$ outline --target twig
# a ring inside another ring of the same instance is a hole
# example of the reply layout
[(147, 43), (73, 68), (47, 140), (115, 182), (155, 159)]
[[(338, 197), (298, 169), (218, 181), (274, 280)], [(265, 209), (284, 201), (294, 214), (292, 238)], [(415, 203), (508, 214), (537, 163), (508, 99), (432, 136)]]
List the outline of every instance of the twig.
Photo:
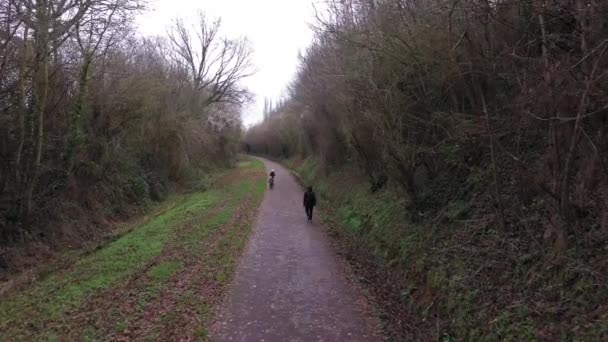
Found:
[(452, 49), (451, 48), (452, 52), (455, 51), (464, 39), (467, 34), (466, 30), (465, 32), (463, 32), (459, 39)]
[(583, 62), (591, 55), (596, 51), (602, 46), (607, 43), (608, 43), (608, 39), (606, 39), (603, 41), (591, 51), (584, 56), (576, 63), (572, 66), (571, 65), (570, 70), (574, 69), (576, 67)]

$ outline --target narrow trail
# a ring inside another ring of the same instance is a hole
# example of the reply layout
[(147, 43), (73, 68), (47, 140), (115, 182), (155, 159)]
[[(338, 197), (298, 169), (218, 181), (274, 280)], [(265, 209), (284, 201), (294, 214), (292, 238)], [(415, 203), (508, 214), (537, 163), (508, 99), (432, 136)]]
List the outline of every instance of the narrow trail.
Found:
[(267, 191), (261, 206), (258, 220), (242, 258), (224, 305), (218, 314), (211, 337), (213, 341), (380, 341), (379, 337), (375, 335), (371, 318), (362, 311), (364, 301), (356, 293), (341, 270), (321, 225), (316, 219), (311, 223), (307, 222), (302, 204), (302, 190), (288, 170), (273, 162), (263, 160), (268, 171), (273, 168), (277, 172), (275, 188)]

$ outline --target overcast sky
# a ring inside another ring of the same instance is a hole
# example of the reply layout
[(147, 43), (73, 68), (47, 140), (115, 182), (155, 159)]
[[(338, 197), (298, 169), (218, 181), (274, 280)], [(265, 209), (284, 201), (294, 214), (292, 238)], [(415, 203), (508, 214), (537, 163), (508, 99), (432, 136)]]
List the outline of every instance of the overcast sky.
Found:
[(165, 35), (166, 29), (177, 16), (189, 22), (195, 22), (198, 9), (210, 17), (222, 17), (222, 32), (229, 37), (246, 36), (250, 41), (254, 50), (253, 61), (258, 72), (243, 83), (256, 97), (255, 103), (245, 110), (243, 117), (244, 124), (248, 126), (262, 119), (264, 97), (279, 99), (296, 72), (298, 61), (298, 51), (304, 52), (312, 40), (313, 33), (309, 25), (314, 22), (313, 0), (149, 0), (149, 10), (138, 18), (137, 23), (139, 32), (144, 35)]

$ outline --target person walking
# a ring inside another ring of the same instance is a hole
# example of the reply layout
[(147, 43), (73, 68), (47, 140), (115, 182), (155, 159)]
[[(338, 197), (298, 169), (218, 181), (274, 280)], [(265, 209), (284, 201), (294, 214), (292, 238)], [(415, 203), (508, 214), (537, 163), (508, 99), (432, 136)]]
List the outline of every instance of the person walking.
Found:
[(313, 211), (314, 206), (316, 206), (316, 197), (312, 187), (310, 186), (309, 186), (304, 194), (303, 202), (308, 220), (310, 223), (312, 221)]

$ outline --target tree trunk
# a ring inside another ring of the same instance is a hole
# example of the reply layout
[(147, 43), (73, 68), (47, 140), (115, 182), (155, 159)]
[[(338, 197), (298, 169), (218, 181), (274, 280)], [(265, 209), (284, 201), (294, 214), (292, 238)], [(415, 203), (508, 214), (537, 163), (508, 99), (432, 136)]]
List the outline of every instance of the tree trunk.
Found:
[(25, 78), (27, 62), (29, 58), (28, 45), (28, 28), (26, 25), (23, 35), (23, 45), (22, 58), (19, 73), (18, 88), (19, 116), (18, 120), (19, 124), (19, 139), (14, 162), (14, 174), (15, 184), (20, 184), (21, 182), (22, 156), (25, 139), (25, 121), (27, 108), (26, 105), (26, 101)]
[(85, 53), (83, 64), (81, 68), (79, 79), (79, 88), (77, 97), (75, 101), (75, 105), (70, 114), (69, 121), (69, 129), (66, 154), (65, 174), (67, 178), (72, 172), (75, 160), (84, 142), (84, 132), (83, 121), (87, 113), (86, 107), (87, 109), (88, 79), (90, 66), (92, 62), (92, 57), (88, 54)]
[(495, 151), (494, 134), (491, 125), (486, 101), (485, 96), (482, 89), (478, 85), (478, 90), (480, 97), (482, 108), (485, 117), (487, 132), (489, 137), (489, 141), (490, 153), (492, 165), (492, 171), (494, 182), (494, 190), (497, 209), (500, 221), (501, 228), (504, 232), (506, 225), (503, 202), (502, 197), (500, 191), (500, 187), (498, 174), (496, 162)]
[(43, 0), (38, 4), (36, 13), (37, 25), (35, 29), (35, 58), (32, 101), (33, 100), (31, 123), (32, 125), (32, 141), (31, 152), (29, 156), (30, 160), (27, 164), (27, 174), (23, 198), (21, 218), (26, 222), (31, 212), (33, 194), (37, 181), (42, 153), (42, 147), (44, 136), (44, 116), (46, 107), (48, 88), (49, 27), (48, 8), (49, 8), (48, 1)]

